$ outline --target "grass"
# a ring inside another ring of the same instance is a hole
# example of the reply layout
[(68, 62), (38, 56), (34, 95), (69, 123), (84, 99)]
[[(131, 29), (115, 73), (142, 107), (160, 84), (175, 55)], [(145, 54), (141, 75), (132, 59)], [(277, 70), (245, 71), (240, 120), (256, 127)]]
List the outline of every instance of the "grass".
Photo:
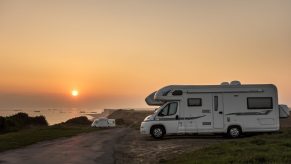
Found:
[(33, 144), (38, 142), (47, 140), (51, 140), (64, 137), (69, 137), (82, 133), (89, 132), (97, 130), (88, 126), (73, 126), (59, 125), (55, 125), (53, 126), (46, 127), (32, 128), (15, 132), (8, 133), (0, 135), (0, 152), (5, 151), (10, 149), (14, 149)]
[(241, 139), (235, 139), (227, 141), (226, 142), (214, 145), (198, 150), (184, 154), (168, 161), (162, 162), (165, 163), (172, 164), (177, 163), (181, 164), (206, 163), (212, 164), (223, 163), (285, 163), (291, 163), (291, 129), (285, 129), (278, 133), (266, 134), (243, 138)]

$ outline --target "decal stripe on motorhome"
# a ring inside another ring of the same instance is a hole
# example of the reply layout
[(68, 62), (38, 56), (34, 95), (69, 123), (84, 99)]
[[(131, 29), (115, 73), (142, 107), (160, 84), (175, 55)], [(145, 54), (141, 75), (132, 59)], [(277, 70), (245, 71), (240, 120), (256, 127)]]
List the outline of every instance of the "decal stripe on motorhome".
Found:
[(207, 116), (205, 115), (201, 115), (203, 116), (191, 117), (179, 117), (178, 119), (174, 118), (158, 118), (159, 121), (166, 121), (181, 120), (191, 120), (201, 118)]
[(203, 115), (201, 116), (194, 117), (190, 117), (180, 118), (183, 120), (189, 120), (201, 118), (206, 116), (207, 115)]
[(268, 110), (264, 112), (245, 112), (231, 113), (225, 115), (267, 115), (273, 110)]
[(174, 118), (160, 118), (157, 120), (162, 121), (167, 121), (182, 120), (193, 120), (203, 117), (207, 116), (205, 115), (201, 116), (193, 117), (179, 117), (178, 119)]

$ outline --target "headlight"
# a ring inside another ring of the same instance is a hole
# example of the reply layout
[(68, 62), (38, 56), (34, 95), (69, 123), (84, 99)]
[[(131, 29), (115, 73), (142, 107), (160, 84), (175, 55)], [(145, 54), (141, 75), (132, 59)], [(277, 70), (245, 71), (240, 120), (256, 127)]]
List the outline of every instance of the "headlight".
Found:
[(155, 118), (151, 115), (149, 116), (147, 116), (144, 120), (144, 122), (155, 120), (152, 118)]

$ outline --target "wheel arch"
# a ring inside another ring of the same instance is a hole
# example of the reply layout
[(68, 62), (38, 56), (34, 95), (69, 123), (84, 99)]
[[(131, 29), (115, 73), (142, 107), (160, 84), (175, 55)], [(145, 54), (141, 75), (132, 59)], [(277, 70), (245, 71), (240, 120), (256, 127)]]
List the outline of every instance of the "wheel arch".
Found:
[(164, 129), (166, 135), (167, 130), (166, 127), (162, 124), (154, 124), (150, 127), (150, 131), (151, 131), (153, 127), (160, 126)]
[(239, 124), (231, 124), (230, 126), (229, 124), (226, 130), (226, 132), (228, 132), (230, 128), (234, 127), (238, 127), (241, 131), (242, 133), (243, 131), (243, 129), (241, 125)]

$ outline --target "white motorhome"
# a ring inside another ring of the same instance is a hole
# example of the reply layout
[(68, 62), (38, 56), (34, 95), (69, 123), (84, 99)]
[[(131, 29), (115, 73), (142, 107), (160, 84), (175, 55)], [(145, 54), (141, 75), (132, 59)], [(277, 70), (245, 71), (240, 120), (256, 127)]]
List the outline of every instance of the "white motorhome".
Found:
[(114, 127), (116, 126), (115, 121), (115, 119), (110, 119), (102, 117), (101, 118), (95, 119), (92, 124), (91, 127)]
[(278, 95), (276, 86), (271, 84), (263, 84), (241, 85), (239, 81), (234, 81), (230, 83), (225, 82), (220, 85), (175, 85), (167, 86), (149, 95), (146, 99), (146, 104), (154, 106), (159, 106), (152, 115), (146, 117), (141, 124), (140, 130), (141, 134), (151, 135), (155, 138), (162, 138), (164, 135), (173, 134), (220, 133), (224, 133), (233, 138), (238, 137), (243, 133), (248, 132), (271, 132), (279, 130), (279, 117), (289, 117), (289, 109), (287, 106), (278, 104)]

